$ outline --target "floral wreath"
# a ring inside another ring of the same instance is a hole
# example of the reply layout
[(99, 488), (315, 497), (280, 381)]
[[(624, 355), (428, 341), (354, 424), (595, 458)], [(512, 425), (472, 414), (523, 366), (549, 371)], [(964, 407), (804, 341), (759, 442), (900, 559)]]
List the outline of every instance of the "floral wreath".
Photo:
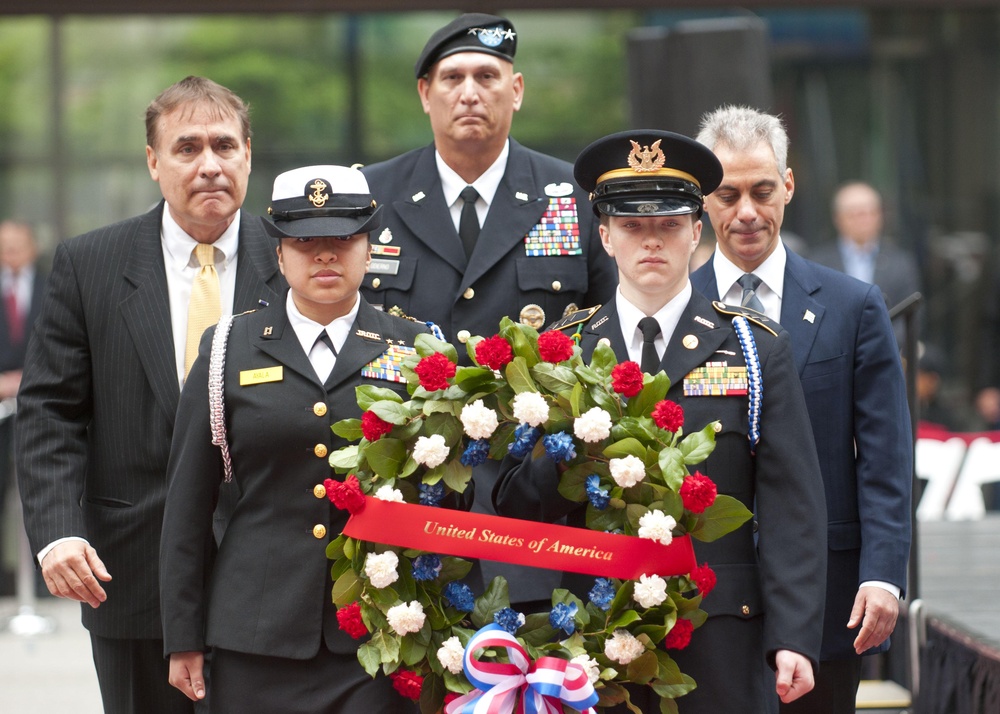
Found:
[[(414, 353), (402, 364), (410, 401), (390, 390), (366, 385), (355, 390), (362, 417), (338, 421), (332, 431), (352, 444), (330, 454), (330, 465), (346, 479), (326, 481), (327, 494), (333, 504), (354, 514), (363, 511), (368, 497), (434, 507), (460, 500), (475, 467), (491, 459), (545, 455), (565, 467), (558, 487), (564, 498), (586, 505), (587, 528), (653, 539), (664, 545), (683, 534), (708, 542), (738, 528), (752, 515), (739, 500), (718, 493), (712, 479), (688, 468), (703, 461), (713, 451), (718, 422), (685, 436), (681, 406), (664, 398), (670, 385), (666, 374), (644, 375), (635, 361), (618, 364), (611, 347), (599, 343), (588, 366), (573, 339), (556, 330), (542, 333), (504, 318), (496, 336), (470, 338), (466, 346), (474, 366), (459, 366), (455, 346), (426, 334), (416, 337)], [(511, 609), (507, 582), (499, 576), (479, 595), (461, 581), (473, 564), (462, 558), (357, 539), (342, 534), (329, 544), (338, 625), (353, 638), (369, 638), (358, 647), (358, 661), (373, 678), (381, 668), (401, 695), (420, 702), (421, 712), (460, 712), (483, 696), (503, 699), (512, 712), (516, 698), (547, 700), (550, 707), (524, 710), (561, 711), (560, 703), (581, 711), (623, 703), (638, 713), (623, 684), (648, 685), (661, 699), (661, 712), (677, 712), (674, 699), (694, 689), (694, 680), (681, 672), (668, 651), (685, 648), (707, 615), (699, 606), (715, 584), (715, 574), (706, 563), (680, 576), (641, 575), (636, 581), (597, 576), (586, 603), (565, 589), (553, 590), (551, 612), (524, 614)], [(581, 678), (588, 691), (576, 698), (559, 695), (561, 688), (531, 690), (533, 672), (547, 668), (565, 670), (562, 692), (571, 690), (566, 684)], [(483, 671), (516, 666), (511, 679), (490, 680)]]

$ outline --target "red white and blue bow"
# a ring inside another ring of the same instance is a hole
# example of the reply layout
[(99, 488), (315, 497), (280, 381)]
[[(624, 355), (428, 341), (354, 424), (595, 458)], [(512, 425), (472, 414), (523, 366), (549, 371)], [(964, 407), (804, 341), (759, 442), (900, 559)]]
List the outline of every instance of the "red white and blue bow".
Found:
[[(470, 640), (464, 652), (464, 669), (466, 677), (477, 689), (447, 704), (445, 714), (561, 714), (563, 704), (586, 714), (595, 714), (593, 707), (598, 701), (598, 697), (583, 667), (567, 660), (555, 657), (542, 657), (533, 662), (519, 642), (499, 625), (491, 624), (481, 628)], [(479, 661), (475, 657), (476, 651), (503, 646), (508, 652), (509, 663)]]

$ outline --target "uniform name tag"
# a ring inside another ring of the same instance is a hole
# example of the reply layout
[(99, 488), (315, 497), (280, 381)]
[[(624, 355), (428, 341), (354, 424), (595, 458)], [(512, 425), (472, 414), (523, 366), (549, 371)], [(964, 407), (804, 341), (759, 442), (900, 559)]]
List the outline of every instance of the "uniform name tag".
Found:
[(368, 273), (394, 275), (398, 274), (399, 266), (399, 261), (397, 260), (383, 259), (373, 258), (370, 263)]
[(240, 371), (240, 385), (244, 386), (263, 383), (283, 381), (283, 366), (273, 366), (264, 368)]

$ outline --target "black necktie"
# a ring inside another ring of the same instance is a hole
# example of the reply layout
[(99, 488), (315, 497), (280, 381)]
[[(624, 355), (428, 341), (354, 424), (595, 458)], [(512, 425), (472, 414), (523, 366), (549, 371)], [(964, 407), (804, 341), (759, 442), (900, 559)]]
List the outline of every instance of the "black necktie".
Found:
[(653, 374), (657, 372), (659, 367), (660, 361), (654, 342), (656, 338), (661, 332), (661, 328), (659, 323), (655, 318), (646, 316), (639, 321), (638, 325), (643, 335), (643, 340), (641, 358), (641, 368), (643, 372)]
[(743, 292), (741, 300), (741, 306), (749, 308), (763, 314), (764, 310), (763, 306), (760, 300), (756, 295), (756, 291), (762, 282), (761, 278), (751, 273), (747, 273), (738, 278), (738, 284), (743, 288)]
[(476, 190), (471, 186), (466, 186), (459, 195), (464, 202), (461, 212), (459, 224), (459, 233), (467, 258), (472, 255), (480, 230), (480, 226), (476, 208), (476, 202), (479, 196)]
[(337, 352), (333, 345), (332, 340), (329, 334), (326, 329), (323, 329), (318, 336), (314, 344), (314, 348), (316, 344), (322, 342), (329, 348), (331, 352), (336, 358)]

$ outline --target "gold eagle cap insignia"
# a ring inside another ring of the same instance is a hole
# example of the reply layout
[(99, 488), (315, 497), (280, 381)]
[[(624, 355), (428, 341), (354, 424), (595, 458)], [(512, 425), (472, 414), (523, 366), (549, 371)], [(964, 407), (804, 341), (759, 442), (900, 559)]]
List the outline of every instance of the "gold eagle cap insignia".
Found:
[(638, 173), (655, 171), (661, 169), (665, 163), (665, 156), (660, 146), (661, 140), (658, 140), (650, 146), (642, 146), (633, 140), (629, 140), (633, 147), (628, 157), (628, 161), (629, 167)]

